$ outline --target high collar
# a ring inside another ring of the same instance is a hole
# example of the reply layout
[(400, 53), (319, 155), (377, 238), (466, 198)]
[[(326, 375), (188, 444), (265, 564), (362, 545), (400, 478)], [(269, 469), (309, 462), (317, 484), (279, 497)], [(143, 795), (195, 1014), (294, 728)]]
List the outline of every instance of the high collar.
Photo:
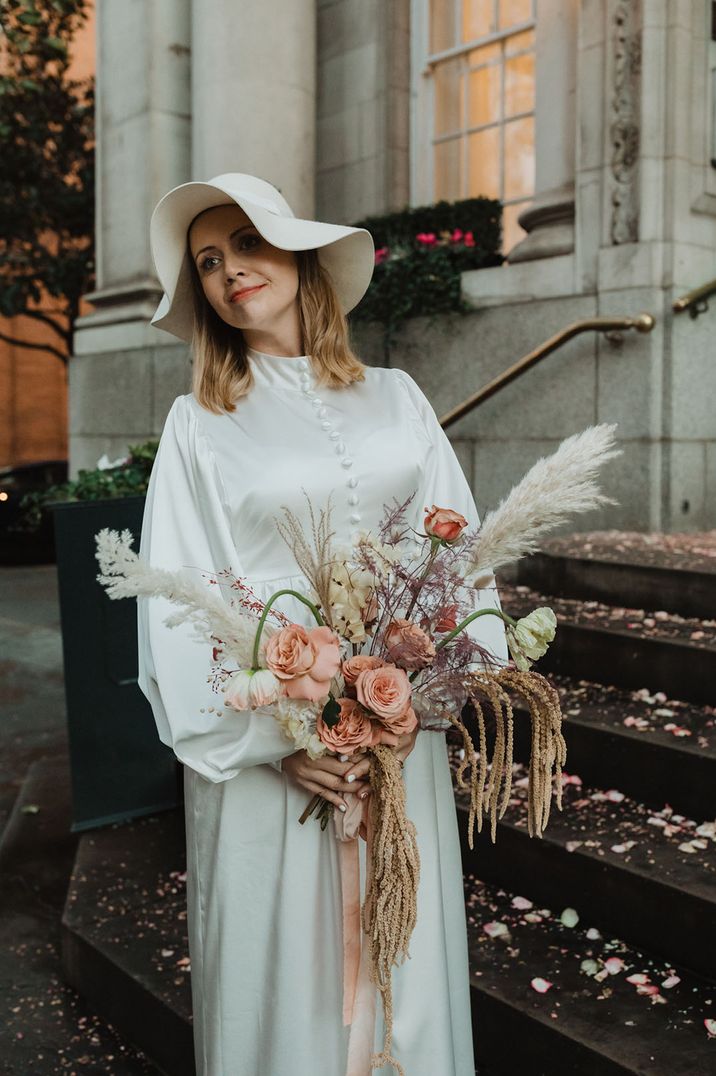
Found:
[(278, 356), (262, 352), (248, 346), (247, 354), (256, 382), (270, 388), (288, 388), (300, 391), (306, 384), (306, 375), (311, 376), (312, 370), (310, 356), (304, 355), (295, 357)]

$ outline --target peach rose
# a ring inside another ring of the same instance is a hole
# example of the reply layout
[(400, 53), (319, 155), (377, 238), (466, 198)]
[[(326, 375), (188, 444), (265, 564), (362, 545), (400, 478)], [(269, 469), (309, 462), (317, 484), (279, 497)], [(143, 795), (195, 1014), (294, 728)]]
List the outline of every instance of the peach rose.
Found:
[(468, 524), (467, 520), (458, 512), (445, 508), (439, 508), (433, 504), (432, 509), (428, 510), (425, 505), (426, 516), (424, 522), (425, 533), (449, 542), (454, 541)]
[(385, 723), (390, 723), (400, 718), (409, 707), (412, 689), (405, 670), (388, 665), (372, 669), (366, 669), (359, 674), (355, 684), (358, 700), (369, 710), (374, 713)]
[(436, 653), (435, 646), (425, 631), (413, 622), (402, 618), (396, 618), (389, 623), (385, 635), (385, 640), (387, 656), (398, 665), (404, 668), (413, 670), (425, 668), (430, 665)]
[(331, 680), (340, 667), (340, 656), (339, 641), (331, 629), (324, 625), (308, 630), (301, 625), (293, 623), (281, 629), (268, 640), (266, 647), (266, 665), (282, 683), (283, 692), (289, 697), (317, 701), (328, 694)]
[(376, 729), (369, 715), (355, 699), (341, 697), (336, 700), (340, 707), (340, 715), (336, 724), (331, 727), (325, 724), (321, 715), (316, 718), (316, 731), (323, 744), (335, 753), (349, 754), (358, 749), (372, 745), (380, 734), (380, 730)]
[[(413, 731), (418, 723), (417, 717), (412, 706), (408, 706), (406, 710), (398, 718), (388, 719), (383, 718), (379, 719), (380, 723), (388, 731), (382, 735), (380, 742), (395, 746), (397, 742), (398, 737)], [(392, 739), (393, 734), (397, 739), (393, 743)]]
[(374, 655), (358, 654), (346, 659), (342, 663), (342, 671), (346, 685), (354, 686), (359, 673), (367, 669), (374, 669), (382, 666), (386, 664), (382, 659)]

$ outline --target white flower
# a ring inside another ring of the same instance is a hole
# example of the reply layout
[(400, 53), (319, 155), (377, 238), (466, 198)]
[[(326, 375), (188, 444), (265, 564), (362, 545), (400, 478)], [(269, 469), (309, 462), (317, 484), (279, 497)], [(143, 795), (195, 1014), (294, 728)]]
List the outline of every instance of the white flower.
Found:
[(238, 711), (253, 709), (267, 705), (277, 701), (279, 692), (279, 681), (269, 669), (244, 669), (232, 674), (224, 690), (225, 701), (227, 705)]
[(322, 708), (322, 704), (318, 704), (309, 700), (293, 699), (286, 696), (281, 696), (278, 701), (275, 716), (284, 733), (294, 744), (297, 750), (306, 750), (311, 758), (321, 757), (327, 751), (315, 732), (316, 719)]
[(528, 671), (531, 664), (545, 654), (550, 642), (554, 639), (557, 622), (556, 616), (550, 607), (539, 607), (518, 621), (516, 625), (507, 625), (506, 636), (509, 649), (517, 668), (522, 671)]

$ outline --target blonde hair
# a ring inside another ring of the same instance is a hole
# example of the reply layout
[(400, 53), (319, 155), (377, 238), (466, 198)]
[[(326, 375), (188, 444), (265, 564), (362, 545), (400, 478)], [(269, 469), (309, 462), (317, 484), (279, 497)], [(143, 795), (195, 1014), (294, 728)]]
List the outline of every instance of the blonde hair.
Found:
[[(339, 387), (365, 379), (366, 365), (355, 354), (350, 346), (348, 323), (339, 303), (330, 275), (320, 263), (316, 249), (295, 252), (299, 283), (297, 298), (304, 354), (311, 356), (317, 386)], [(189, 259), (192, 287), (194, 314), (192, 391), (202, 406), (215, 413), (235, 411), (235, 402), (249, 392), (254, 382), (243, 332), (223, 321), (212, 307), (205, 296), (194, 260), (190, 254)]]

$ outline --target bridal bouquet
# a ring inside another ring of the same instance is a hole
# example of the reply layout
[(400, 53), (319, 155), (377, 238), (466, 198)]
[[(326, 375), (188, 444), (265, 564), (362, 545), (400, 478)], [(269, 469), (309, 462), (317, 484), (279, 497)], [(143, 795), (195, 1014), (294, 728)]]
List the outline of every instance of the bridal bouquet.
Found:
[[(458, 728), (464, 747), (456, 782), (470, 793), (469, 842), (472, 848), (475, 820), (480, 831), (484, 811), (491, 819), (492, 840), (510, 798), (512, 766), (512, 691), (526, 699), (533, 729), (528, 784), (529, 835), (541, 836), (548, 820), (555, 775), (557, 806), (561, 810), (561, 767), (566, 760), (558, 693), (547, 679), (531, 668), (555, 638), (556, 620), (551, 608), (538, 608), (518, 621), (494, 607), (474, 609), (478, 591), (495, 585), (494, 571), (537, 548), (537, 539), (572, 513), (613, 501), (600, 493), (593, 478), (598, 465), (620, 452), (612, 447), (614, 426), (598, 425), (565, 440), (551, 457), (540, 459), (503, 502), (471, 532), (463, 515), (449, 506), (426, 506), (420, 532), (405, 525), (406, 512), (414, 497), (386, 509), (375, 532), (363, 530), (353, 547), (334, 547), (330, 499), (317, 518), (309, 497), (310, 541), (296, 515), (284, 506), (284, 520), (274, 520), (308, 585), (308, 595), (292, 589), (279, 589), (258, 609), (255, 597), (228, 604), (216, 589), (194, 582), (184, 570), (170, 572), (152, 567), (131, 550), (131, 533), (102, 530), (96, 536), (99, 579), (111, 597), (162, 595), (178, 606), (166, 625), (191, 621), (207, 644), (208, 678), (230, 708), (242, 711), (274, 704), (274, 717), (291, 743), (311, 756), (369, 754), (371, 798), (360, 806), (350, 793), (348, 817), (335, 814), (336, 836), (356, 846), (358, 830), (366, 837), (368, 873), (361, 923), (368, 940), (370, 979), (380, 990), (386, 1019), (383, 1052), (372, 1059), (373, 1067), (391, 1063), (399, 1073), (403, 1068), (390, 1054), (392, 1031), (391, 968), (405, 959), (415, 919), (420, 865), (415, 827), (406, 816), (402, 766), (393, 749), (401, 736), (416, 729)], [(512, 663), (504, 667), (464, 629), (485, 614), (503, 619)], [(316, 626), (291, 622), (271, 606), (287, 593), (307, 606)], [(359, 972), (346, 947), (344, 1018), (349, 1023)], [(487, 746), (483, 707), (487, 702), (497, 730), (488, 776)], [(316, 795), (299, 820), (316, 811), (324, 828), (334, 807)], [(479, 751), (462, 719), (462, 708), (469, 699), (478, 721)], [(345, 875), (344, 902), (355, 897), (355, 861)], [(241, 593), (229, 571), (214, 573)]]

